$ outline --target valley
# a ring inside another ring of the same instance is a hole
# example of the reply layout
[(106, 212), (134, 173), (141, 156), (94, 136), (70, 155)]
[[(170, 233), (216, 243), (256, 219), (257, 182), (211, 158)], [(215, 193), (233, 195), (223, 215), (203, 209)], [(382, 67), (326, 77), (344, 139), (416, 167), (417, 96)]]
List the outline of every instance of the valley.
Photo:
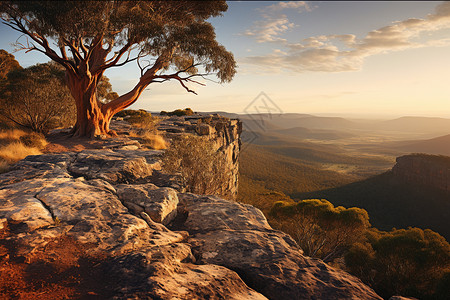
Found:
[(240, 160), (240, 177), (239, 200), (254, 205), (267, 212), (274, 202), (282, 200), (326, 199), (335, 205), (364, 208), (368, 211), (372, 226), (382, 230), (411, 227), (429, 228), (449, 239), (448, 221), (450, 209), (450, 195), (446, 192), (423, 186), (414, 186), (400, 182), (393, 177), (391, 170), (395, 164), (397, 157), (411, 153), (424, 153), (438, 155), (450, 155), (450, 119), (435, 118), (405, 117), (392, 120), (370, 120), (318, 117), (300, 114), (288, 114), (284, 115), (238, 115), (243, 122), (243, 142)]

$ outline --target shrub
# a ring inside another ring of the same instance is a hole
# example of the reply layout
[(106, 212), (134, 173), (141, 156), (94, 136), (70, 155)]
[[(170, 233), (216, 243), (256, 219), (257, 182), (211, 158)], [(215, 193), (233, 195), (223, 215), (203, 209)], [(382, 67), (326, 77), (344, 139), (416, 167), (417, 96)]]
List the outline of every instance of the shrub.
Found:
[(177, 173), (181, 174), (183, 182), (189, 192), (200, 194), (212, 194), (225, 196), (227, 184), (231, 177), (231, 173), (226, 164), (226, 156), (216, 148), (214, 142), (198, 136), (184, 135), (173, 140), (169, 148), (167, 149), (163, 158), (163, 167), (166, 172), (171, 173)]
[(159, 118), (155, 117), (152, 116), (151, 113), (141, 109), (142, 110), (124, 110), (119, 112), (114, 115), (117, 117), (121, 117), (136, 127), (151, 130), (153, 130), (158, 122), (159, 122)]
[(194, 111), (190, 108), (185, 108), (184, 110), (180, 109), (177, 109), (171, 112), (162, 111), (161, 110), (160, 115), (177, 116), (189, 116), (194, 114)]
[(144, 146), (157, 150), (165, 149), (167, 148), (167, 144), (165, 140), (161, 135), (152, 133), (145, 133), (145, 134), (141, 136), (141, 144)]
[(35, 132), (31, 132), (31, 133), (21, 136), (19, 140), (25, 145), (25, 146), (34, 148), (43, 149), (47, 144), (47, 142), (42, 134)]
[(447, 299), (450, 292), (448, 284), (450, 280), (450, 245), (441, 235), (428, 229), (411, 228), (407, 229), (395, 229), (389, 232), (385, 232), (372, 229), (367, 232), (367, 242), (363, 244), (355, 244), (345, 257), (346, 266), (349, 271), (371, 286), (375, 291), (383, 297), (388, 298), (393, 295), (400, 295), (422, 299)]
[(296, 202), (276, 202), (273, 206), (269, 214), (273, 226), (289, 234), (298, 242), (300, 246), (308, 256), (321, 258), (328, 263), (342, 256), (350, 246), (362, 239), (368, 227), (370, 226), (368, 214), (365, 210), (353, 207), (347, 209), (341, 206), (335, 207), (329, 201), (322, 199), (312, 199)]

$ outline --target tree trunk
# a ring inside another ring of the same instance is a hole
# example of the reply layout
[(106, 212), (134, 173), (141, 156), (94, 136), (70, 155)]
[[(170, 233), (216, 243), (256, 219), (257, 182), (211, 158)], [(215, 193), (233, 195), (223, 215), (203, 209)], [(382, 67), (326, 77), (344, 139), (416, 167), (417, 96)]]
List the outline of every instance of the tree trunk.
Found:
[(99, 135), (115, 135), (115, 133), (108, 128), (112, 117), (115, 114), (111, 114), (110, 110), (104, 110), (101, 102), (97, 100), (96, 91), (98, 80), (101, 76), (101, 74), (90, 78), (87, 76), (81, 79), (76, 76), (71, 76), (69, 73), (68, 78), (68, 86), (75, 101), (77, 112), (77, 120), (72, 130), (73, 136), (80, 137), (88, 137), (92, 138)]
[(111, 135), (116, 136), (115, 132), (109, 129), (109, 125), (112, 118), (116, 113), (132, 105), (139, 97), (144, 90), (152, 81), (157, 71), (164, 67), (165, 62), (160, 56), (151, 69), (148, 69), (141, 77), (139, 81), (131, 91), (106, 104), (101, 103), (96, 96), (96, 91), (99, 80), (103, 74), (103, 71), (93, 75), (88, 70), (88, 65), (84, 65), (78, 71), (82, 73), (81, 69), (85, 70), (83, 76), (67, 71), (66, 76), (69, 89), (75, 101), (77, 110), (77, 121), (72, 131), (73, 136), (82, 137), (88, 137), (92, 138), (98, 135)]

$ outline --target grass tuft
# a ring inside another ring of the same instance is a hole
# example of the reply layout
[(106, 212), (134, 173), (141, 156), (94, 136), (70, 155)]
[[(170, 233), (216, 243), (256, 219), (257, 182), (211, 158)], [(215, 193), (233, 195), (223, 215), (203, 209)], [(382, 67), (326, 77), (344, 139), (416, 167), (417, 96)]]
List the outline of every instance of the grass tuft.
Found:
[(42, 154), (41, 150), (47, 145), (47, 142), (42, 134), (40, 134), (33, 132), (27, 132), (22, 130), (16, 129), (12, 129), (10, 130), (0, 131), (0, 174), (8, 171), (10, 165), (30, 155), (37, 155)]

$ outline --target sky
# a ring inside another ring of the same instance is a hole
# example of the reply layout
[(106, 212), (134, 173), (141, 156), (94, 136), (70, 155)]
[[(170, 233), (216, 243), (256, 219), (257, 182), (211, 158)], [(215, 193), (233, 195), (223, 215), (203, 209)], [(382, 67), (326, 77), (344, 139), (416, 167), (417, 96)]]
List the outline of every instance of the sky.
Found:
[[(206, 81), (206, 86), (190, 85), (199, 95), (188, 93), (176, 81), (150, 85), (140, 98), (131, 108), (156, 111), (190, 107), (196, 111), (225, 111), (239, 113), (253, 112), (248, 107), (260, 107), (263, 112), (268, 102), (277, 112), (378, 118), (383, 117), (418, 116), (450, 117), (450, 2), (420, 1), (363, 1), (310, 1), (277, 2), (263, 1), (230, 1), (228, 10), (222, 16), (209, 19), (216, 31), (218, 41), (233, 53), (238, 65), (237, 73), (231, 83), (220, 84), (212, 81)], [(139, 80), (139, 69), (133, 62), (124, 67), (109, 70), (104, 74), (109, 77), (115, 91), (120, 94), (128, 92)], [(0, 48), (11, 52), (15, 49), (11, 44), (19, 37), (18, 33), (2, 24), (0, 28)], [(13, 53), (23, 67), (48, 61), (44, 54), (20, 51)]]

